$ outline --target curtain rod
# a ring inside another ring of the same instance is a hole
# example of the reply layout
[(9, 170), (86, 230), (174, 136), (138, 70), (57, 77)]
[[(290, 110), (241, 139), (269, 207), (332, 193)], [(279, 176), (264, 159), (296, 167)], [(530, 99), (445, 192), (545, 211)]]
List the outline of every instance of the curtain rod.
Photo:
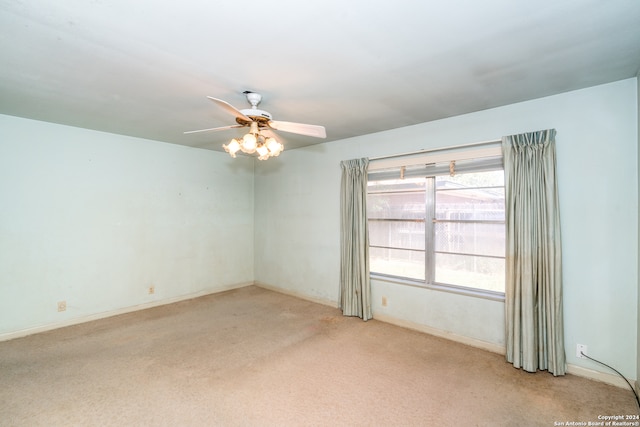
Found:
[(443, 151), (462, 148), (466, 148), (501, 143), (502, 139), (487, 141), (472, 143), (464, 144), (453, 146), (445, 147), (430, 149), (424, 149), (416, 151), (385, 156), (374, 157), (370, 157), (369, 161), (381, 160), (385, 159), (421, 154)]

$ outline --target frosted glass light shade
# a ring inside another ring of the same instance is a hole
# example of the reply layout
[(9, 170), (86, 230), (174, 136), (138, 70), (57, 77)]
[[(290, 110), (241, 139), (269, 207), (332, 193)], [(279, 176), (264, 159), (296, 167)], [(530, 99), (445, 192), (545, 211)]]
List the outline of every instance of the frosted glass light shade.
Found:
[(277, 156), (282, 152), (284, 148), (283, 145), (274, 138), (270, 137), (266, 139), (266, 145), (268, 149), (271, 156)]
[(227, 152), (234, 158), (236, 157), (236, 153), (241, 149), (239, 141), (236, 139), (232, 139), (228, 145), (223, 145), (224, 150)]
[(256, 150), (257, 139), (255, 135), (249, 133), (245, 135), (244, 134), (242, 145), (242, 151), (243, 151), (250, 154), (255, 152)]
[(256, 150), (260, 157), (264, 157), (266, 155), (268, 158), (269, 156), (269, 151), (267, 147), (263, 144), (262, 144), (258, 146)]
[(284, 149), (283, 144), (273, 137), (266, 137), (260, 133), (257, 122), (253, 122), (251, 125), (251, 130), (241, 138), (235, 138), (230, 141), (228, 145), (222, 145), (225, 151), (235, 158), (238, 151), (241, 151), (248, 154), (257, 153), (260, 160), (265, 160), (271, 157), (278, 156)]

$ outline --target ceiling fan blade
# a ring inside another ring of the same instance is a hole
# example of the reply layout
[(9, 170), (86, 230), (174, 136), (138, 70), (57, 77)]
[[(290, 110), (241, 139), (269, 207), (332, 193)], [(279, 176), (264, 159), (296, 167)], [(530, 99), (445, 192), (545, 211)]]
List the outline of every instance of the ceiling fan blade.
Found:
[(246, 126), (242, 125), (238, 124), (239, 125), (233, 125), (220, 127), (197, 130), (189, 131), (184, 132), (184, 134), (188, 134), (204, 132), (226, 130), (234, 128), (241, 128)]
[(276, 121), (269, 121), (269, 126), (273, 129), (281, 131), (299, 134), (309, 136), (320, 138), (326, 138), (326, 132), (323, 126), (295, 123), (290, 122)]
[(225, 101), (209, 96), (206, 96), (235, 117), (247, 122), (251, 122), (252, 120), (241, 112), (241, 111), (237, 109)]

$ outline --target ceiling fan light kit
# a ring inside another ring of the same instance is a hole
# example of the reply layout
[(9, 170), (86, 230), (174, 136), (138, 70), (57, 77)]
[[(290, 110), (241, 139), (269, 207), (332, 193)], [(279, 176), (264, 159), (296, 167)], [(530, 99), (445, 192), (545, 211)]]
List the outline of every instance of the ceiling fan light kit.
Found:
[(271, 114), (257, 108), (262, 99), (261, 94), (245, 91), (246, 98), (251, 105), (251, 109), (238, 110), (225, 101), (211, 97), (207, 97), (236, 118), (237, 125), (226, 126), (185, 132), (185, 134), (224, 130), (249, 126), (249, 132), (241, 138), (234, 138), (227, 144), (223, 144), (222, 148), (234, 158), (239, 151), (248, 154), (257, 154), (259, 160), (265, 160), (271, 157), (277, 157), (284, 149), (284, 145), (274, 137), (265, 135), (261, 132), (268, 132), (275, 130), (322, 138), (326, 138), (326, 132), (324, 126), (311, 125), (289, 122), (273, 121)]
[(277, 157), (284, 149), (284, 145), (272, 137), (266, 137), (260, 133), (257, 122), (252, 122), (250, 126), (250, 131), (240, 139), (233, 138), (228, 145), (223, 144), (224, 151), (231, 155), (231, 157), (235, 158), (238, 151), (248, 154), (258, 153), (258, 160), (265, 160), (271, 157)]

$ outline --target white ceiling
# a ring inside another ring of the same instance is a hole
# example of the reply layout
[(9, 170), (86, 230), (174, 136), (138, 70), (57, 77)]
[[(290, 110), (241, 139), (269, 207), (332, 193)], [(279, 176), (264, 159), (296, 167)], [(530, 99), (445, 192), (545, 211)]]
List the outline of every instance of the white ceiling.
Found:
[(249, 108), (242, 92), (249, 89), (263, 94), (261, 109), (269, 111), (276, 120), (325, 125), (327, 140), (278, 132), (287, 149), (405, 126), (633, 77), (640, 70), (640, 1), (636, 0), (466, 0), (373, 2), (366, 0), (280, 0), (266, 1), (156, 0), (58, 0), (54, 1), (0, 0), (0, 113), (215, 150), (239, 130), (187, 135), (183, 131), (234, 124), (233, 118), (205, 97), (222, 98), (238, 108)]

